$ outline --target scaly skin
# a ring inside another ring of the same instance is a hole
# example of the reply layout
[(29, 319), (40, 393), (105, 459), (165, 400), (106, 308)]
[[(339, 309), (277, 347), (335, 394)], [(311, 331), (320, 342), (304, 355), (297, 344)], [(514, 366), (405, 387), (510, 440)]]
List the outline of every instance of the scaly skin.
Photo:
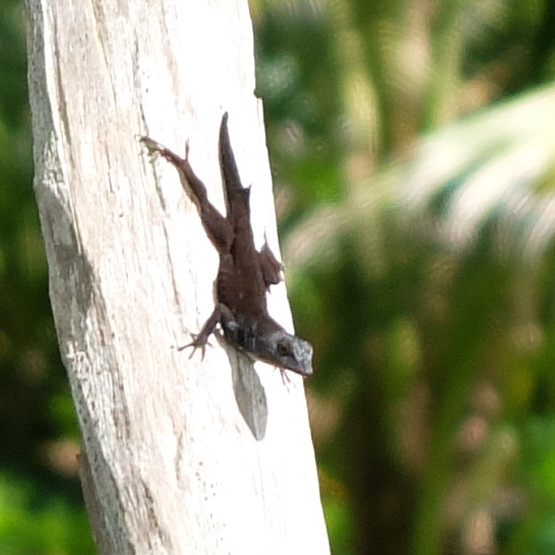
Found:
[(219, 253), (220, 261), (216, 284), (217, 302), (213, 312), (201, 330), (186, 347), (200, 348), (204, 352), (209, 337), (219, 323), (228, 341), (240, 349), (258, 359), (305, 376), (312, 375), (312, 348), (309, 343), (285, 331), (269, 314), (267, 308), (266, 293), (270, 285), (280, 282), (282, 266), (265, 243), (260, 252), (255, 249), (250, 219), (250, 189), (242, 186), (231, 145), (227, 126), (228, 114), (224, 113), (221, 124), (219, 142), (220, 159), (227, 199), (227, 212), (225, 217), (209, 202), (205, 185), (195, 174), (188, 160), (188, 146), (184, 159), (146, 136), (141, 139), (151, 153), (158, 153), (172, 163), (185, 179), (198, 209), (202, 224), (209, 238)]

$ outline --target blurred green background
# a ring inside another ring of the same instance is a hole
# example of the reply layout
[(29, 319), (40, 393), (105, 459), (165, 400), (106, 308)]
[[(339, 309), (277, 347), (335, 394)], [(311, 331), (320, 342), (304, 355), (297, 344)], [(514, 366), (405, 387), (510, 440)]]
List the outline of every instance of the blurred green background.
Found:
[[(306, 382), (324, 506), (333, 555), (377, 554), (546, 555), (555, 553), (555, 279), (555, 24), (555, 3), (549, 0), (378, 0), (250, 1), (255, 32), (258, 94), (263, 98), (289, 291), (299, 334), (314, 344), (316, 376)], [(79, 436), (63, 368), (59, 360), (47, 294), (47, 271), (33, 195), (30, 120), (26, 88), (24, 17), (21, 0), (0, 1), (0, 554), (94, 554), (77, 476)]]

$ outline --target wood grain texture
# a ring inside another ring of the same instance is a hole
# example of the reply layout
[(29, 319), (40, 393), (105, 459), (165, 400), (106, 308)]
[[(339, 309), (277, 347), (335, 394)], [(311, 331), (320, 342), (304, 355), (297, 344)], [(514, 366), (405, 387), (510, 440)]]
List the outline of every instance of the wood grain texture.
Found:
[[(29, 82), (34, 134), (35, 188), (50, 271), (50, 293), (61, 354), (67, 371), (83, 435), (82, 482), (96, 540), (100, 553), (267, 554), (329, 554), (301, 377), (293, 375), (286, 388), (279, 373), (263, 363), (252, 364), (223, 341), (214, 338), (204, 360), (176, 350), (199, 328), (212, 310), (218, 259), (201, 226), (195, 206), (184, 193), (175, 170), (162, 160), (151, 160), (137, 138), (147, 134), (180, 153), (189, 140), (191, 162), (207, 186), (210, 199), (223, 211), (223, 194), (217, 151), (218, 126), (223, 112), (228, 110), (231, 137), (244, 185), (252, 184), (253, 228), (259, 247), (265, 232), (274, 252), (278, 253), (269, 167), (259, 102), (254, 97), (253, 37), (246, 1), (199, 1), (26, 0), (28, 19)], [(290, 329), (291, 323), (284, 285), (274, 287), (268, 303), (273, 316)]]

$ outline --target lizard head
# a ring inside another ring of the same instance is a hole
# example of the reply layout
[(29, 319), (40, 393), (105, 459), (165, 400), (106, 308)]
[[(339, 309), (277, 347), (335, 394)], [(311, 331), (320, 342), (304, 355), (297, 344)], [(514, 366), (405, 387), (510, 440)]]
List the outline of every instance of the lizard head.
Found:
[(301, 339), (286, 332), (285, 330), (279, 329), (270, 334), (260, 336), (257, 348), (257, 355), (265, 361), (276, 365), (304, 376), (309, 376), (313, 374), (312, 363), (312, 355), (313, 351), (312, 347), (308, 342)]
[(219, 309), (223, 311), (221, 325), (227, 338), (235, 345), (255, 358), (284, 369), (292, 371), (303, 376), (309, 376), (313, 374), (312, 363), (312, 357), (313, 351), (312, 347), (308, 342), (288, 333), (278, 324), (267, 316), (259, 321), (255, 319), (240, 317), (236, 318), (230, 310), (222, 304)]

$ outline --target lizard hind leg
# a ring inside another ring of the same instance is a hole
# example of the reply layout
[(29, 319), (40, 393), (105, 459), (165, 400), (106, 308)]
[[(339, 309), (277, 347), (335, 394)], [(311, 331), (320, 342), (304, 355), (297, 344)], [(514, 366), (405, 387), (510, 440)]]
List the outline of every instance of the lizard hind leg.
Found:
[(262, 269), (263, 277), (267, 290), (270, 285), (278, 284), (282, 279), (283, 264), (279, 262), (271, 250), (266, 240), (266, 238), (261, 250), (258, 254), (261, 269)]
[(161, 144), (148, 137), (142, 137), (141, 141), (151, 154), (159, 154), (171, 163), (185, 180), (188, 187), (183, 186), (195, 202), (198, 208), (202, 224), (210, 240), (221, 255), (229, 252), (233, 238), (233, 230), (229, 221), (209, 202), (205, 185), (195, 173), (188, 159), (189, 155), (189, 142), (186, 141), (185, 158), (182, 158), (174, 152)]

